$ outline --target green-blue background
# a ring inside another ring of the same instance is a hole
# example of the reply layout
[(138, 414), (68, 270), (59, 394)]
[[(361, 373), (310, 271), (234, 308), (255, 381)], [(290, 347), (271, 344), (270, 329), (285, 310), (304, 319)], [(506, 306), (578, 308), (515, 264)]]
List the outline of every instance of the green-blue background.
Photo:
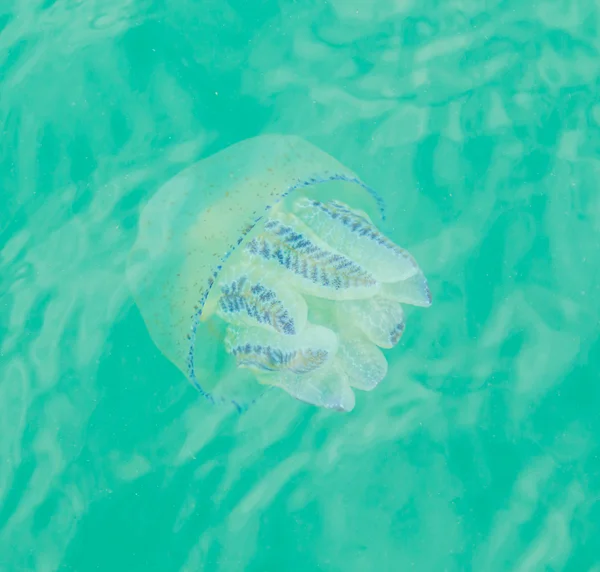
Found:
[[(600, 288), (600, 16), (595, 0), (278, 0), (2, 0), (0, 8), (0, 571), (186, 571), (377, 570), (600, 571), (599, 349)], [(275, 391), (242, 417), (206, 404), (153, 346), (124, 282), (124, 263), (144, 201), (177, 170), (242, 139), (266, 132), (298, 134), (329, 152), (382, 192), (392, 207), (388, 235), (413, 252), (431, 282), (434, 306), (410, 311), (401, 346), (389, 354), (391, 374), (374, 392), (358, 395), (356, 411), (347, 415), (319, 411)]]

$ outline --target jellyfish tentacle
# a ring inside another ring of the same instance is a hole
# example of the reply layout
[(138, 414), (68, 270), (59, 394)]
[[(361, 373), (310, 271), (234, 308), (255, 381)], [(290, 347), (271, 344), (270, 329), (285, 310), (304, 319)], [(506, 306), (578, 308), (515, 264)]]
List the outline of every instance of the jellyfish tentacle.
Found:
[(355, 397), (350, 385), (348, 378), (335, 359), (332, 363), (307, 374), (298, 374), (288, 371), (275, 375), (259, 376), (260, 381), (283, 389), (298, 400), (321, 407), (338, 411), (351, 411), (355, 405)]
[(369, 391), (375, 388), (383, 379), (387, 373), (388, 367), (387, 361), (381, 350), (368, 340), (361, 336), (357, 335), (340, 341), (340, 344), (336, 358), (342, 371), (346, 374), (350, 386), (363, 391)]
[(269, 328), (286, 335), (294, 335), (303, 329), (306, 323), (307, 315), (307, 307), (303, 298), (293, 290), (280, 283), (275, 283), (266, 276), (258, 277), (246, 272), (236, 278), (220, 282), (221, 295), (217, 303), (217, 312), (220, 317), (230, 323), (237, 323), (241, 322), (251, 325), (257, 325)]
[(380, 282), (393, 282), (407, 278), (418, 272), (418, 266), (412, 255), (384, 235), (372, 222), (366, 213), (353, 209), (339, 201), (322, 202), (302, 197), (295, 201), (292, 208), (295, 215), (305, 224), (325, 240), (333, 248), (337, 249), (367, 269)]
[(381, 295), (395, 301), (416, 306), (425, 307), (431, 306), (432, 298), (428, 283), (423, 273), (420, 269), (416, 274), (404, 280), (384, 285), (381, 290)]
[(297, 374), (303, 374), (311, 372), (322, 367), (335, 356), (338, 343), (337, 336), (330, 330), (321, 326), (309, 325), (302, 333), (292, 336), (288, 336), (255, 327), (239, 326), (230, 325), (228, 329), (225, 341), (226, 350), (236, 358), (239, 367), (244, 367), (252, 370), (257, 373), (290, 371)]
[(250, 240), (245, 248), (249, 255), (278, 266), (294, 283), (297, 288), (310, 294), (335, 299), (371, 296), (380, 285), (365, 268), (350, 258), (329, 247), (294, 217), (290, 216), (284, 218), (268, 219), (265, 223), (263, 232)]
[(355, 327), (374, 344), (382, 348), (389, 349), (397, 344), (405, 328), (404, 313), (400, 304), (387, 298), (377, 296), (372, 299), (342, 302), (338, 303), (337, 312), (338, 320), (343, 323), (345, 327)]

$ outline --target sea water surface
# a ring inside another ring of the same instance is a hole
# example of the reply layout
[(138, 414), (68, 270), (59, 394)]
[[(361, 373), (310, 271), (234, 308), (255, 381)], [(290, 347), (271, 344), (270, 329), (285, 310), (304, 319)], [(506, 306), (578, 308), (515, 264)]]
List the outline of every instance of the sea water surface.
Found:
[[(2, 0), (0, 10), (0, 571), (406, 571), (600, 571), (600, 356), (600, 14), (595, 0), (278, 0)], [(356, 410), (348, 414), (319, 410), (274, 390), (244, 415), (208, 404), (153, 344), (124, 280), (125, 259), (135, 238), (140, 210), (159, 186), (183, 168), (234, 143), (266, 132), (300, 135), (340, 160), (382, 193), (390, 207), (387, 235), (413, 253), (429, 280), (434, 302), (430, 309), (410, 309), (402, 342), (391, 352), (389, 377), (370, 393), (358, 392)]]

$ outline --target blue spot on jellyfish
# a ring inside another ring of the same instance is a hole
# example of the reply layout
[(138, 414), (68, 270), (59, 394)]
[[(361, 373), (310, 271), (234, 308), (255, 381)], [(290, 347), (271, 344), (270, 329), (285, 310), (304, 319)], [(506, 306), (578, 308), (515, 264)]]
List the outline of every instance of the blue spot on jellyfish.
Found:
[(152, 339), (163, 354), (184, 373), (203, 396), (213, 403), (229, 402), (242, 411), (270, 387), (280, 388), (302, 402), (339, 411), (351, 411), (355, 405), (355, 390), (372, 391), (387, 374), (387, 362), (382, 350), (396, 346), (404, 330), (403, 304), (429, 307), (431, 298), (426, 279), (412, 255), (382, 234), (377, 226), (385, 220), (384, 203), (378, 194), (338, 161), (306, 141), (293, 136), (265, 135), (239, 142), (185, 169), (162, 186), (145, 206), (140, 216), (138, 235), (130, 253), (127, 274), (132, 293)]

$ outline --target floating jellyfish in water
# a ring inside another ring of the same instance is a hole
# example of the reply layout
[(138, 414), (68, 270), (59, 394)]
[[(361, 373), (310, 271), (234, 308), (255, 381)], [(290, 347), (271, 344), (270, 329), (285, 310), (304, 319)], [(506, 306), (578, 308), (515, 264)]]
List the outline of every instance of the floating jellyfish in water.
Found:
[(381, 233), (377, 226), (385, 217), (382, 199), (345, 166), (307, 142), (292, 136), (266, 135), (241, 142), (191, 166), (167, 182), (148, 202), (140, 215), (138, 236), (128, 259), (128, 278), (135, 300), (151, 336), (160, 351), (183, 372), (203, 395), (213, 402), (229, 401), (242, 410), (270, 387), (280, 388), (301, 401), (336, 410), (351, 411), (355, 404), (354, 389), (369, 391), (376, 387), (387, 373), (387, 362), (382, 350), (396, 346), (405, 328), (403, 305), (430, 306), (431, 298), (426, 279), (412, 256)]

